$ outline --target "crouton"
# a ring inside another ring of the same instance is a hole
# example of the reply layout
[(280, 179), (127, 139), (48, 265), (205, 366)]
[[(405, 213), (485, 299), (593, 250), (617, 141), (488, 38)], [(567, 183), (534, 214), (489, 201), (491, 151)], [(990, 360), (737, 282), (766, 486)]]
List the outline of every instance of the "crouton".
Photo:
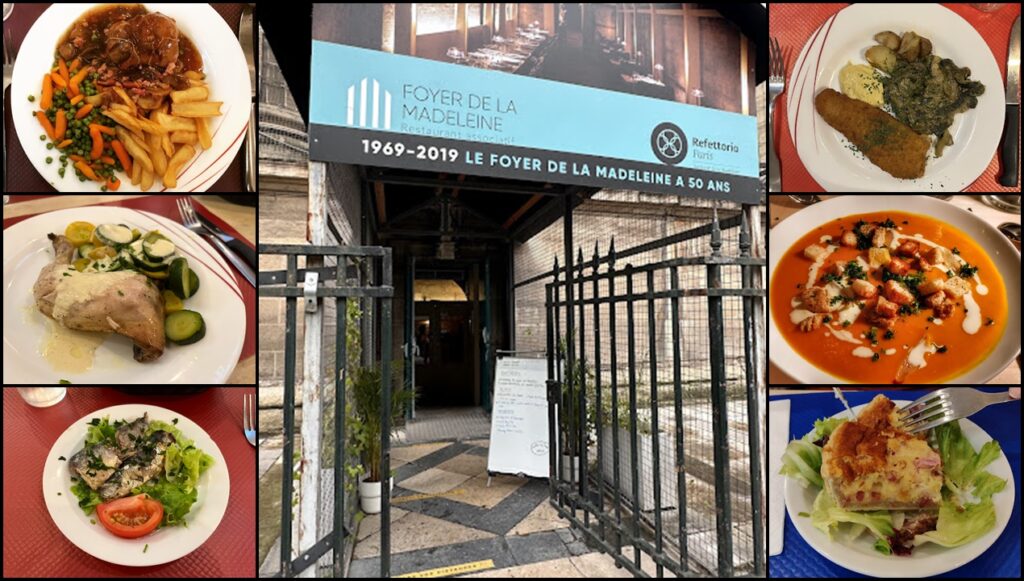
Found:
[(900, 305), (909, 305), (915, 303), (915, 296), (901, 283), (894, 280), (890, 280), (886, 282), (884, 289), (885, 298)]
[(841, 241), (841, 245), (849, 247), (857, 247), (857, 238), (856, 234), (852, 231), (846, 231), (842, 234)]
[(925, 296), (942, 291), (945, 285), (945, 281), (936, 277), (935, 279), (928, 280), (918, 286), (918, 290), (920, 294)]
[(941, 292), (937, 292), (929, 295), (925, 298), (926, 305), (931, 308), (937, 308), (945, 302), (945, 294)]
[(800, 299), (806, 309), (813, 312), (820, 313), (830, 312), (830, 298), (828, 293), (825, 288), (813, 286), (806, 289), (801, 293)]
[(872, 242), (873, 247), (887, 247), (894, 240), (896, 235), (894, 230), (887, 228), (879, 228), (874, 231)]
[(873, 284), (865, 280), (860, 279), (852, 280), (851, 289), (855, 295), (860, 298), (871, 298), (877, 295), (877, 289)]
[(884, 296), (880, 296), (875, 306), (874, 312), (881, 318), (893, 318), (897, 316), (899, 311), (899, 305), (886, 299)]
[(910, 269), (910, 265), (906, 262), (900, 259), (893, 257), (886, 266), (886, 269), (897, 275), (905, 275)]
[(844, 275), (846, 266), (846, 261), (837, 261), (830, 266), (828, 270), (830, 273), (840, 276)]
[(948, 318), (952, 313), (955, 307), (954, 303), (950, 301), (947, 301), (937, 307), (933, 307), (933, 312), (935, 316), (941, 319)]
[(969, 283), (965, 280), (959, 277), (953, 277), (944, 282), (943, 291), (952, 298), (958, 299), (971, 290)]
[(869, 251), (869, 263), (872, 268), (878, 268), (886, 265), (891, 261), (889, 250), (885, 248), (871, 248)]
[(820, 314), (816, 314), (802, 320), (798, 326), (801, 331), (806, 332), (810, 332), (819, 328), (823, 321), (824, 315)]
[(897, 249), (897, 254), (907, 257), (912, 257), (916, 255), (919, 248), (919, 244), (915, 241), (909, 240), (905, 240)]
[(813, 244), (804, 249), (803, 254), (805, 257), (813, 261), (817, 261), (820, 258), (828, 254), (827, 249), (817, 244)]
[(859, 228), (860, 233), (865, 236), (871, 236), (873, 232), (874, 232), (876, 228), (874, 224), (865, 222), (866, 223), (861, 224)]

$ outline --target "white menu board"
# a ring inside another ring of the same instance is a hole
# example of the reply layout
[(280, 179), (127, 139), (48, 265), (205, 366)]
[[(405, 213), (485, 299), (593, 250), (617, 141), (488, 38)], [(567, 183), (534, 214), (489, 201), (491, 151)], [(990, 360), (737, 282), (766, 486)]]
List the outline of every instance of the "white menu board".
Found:
[(497, 360), (488, 465), (489, 472), (512, 473), (545, 478), (549, 476), (548, 406), (546, 392), (547, 360), (508, 357)]

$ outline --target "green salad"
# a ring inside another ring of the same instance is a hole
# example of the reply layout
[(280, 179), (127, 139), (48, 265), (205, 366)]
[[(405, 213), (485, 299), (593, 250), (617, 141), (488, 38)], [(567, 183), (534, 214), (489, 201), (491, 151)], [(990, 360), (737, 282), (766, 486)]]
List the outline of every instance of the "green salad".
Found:
[(113, 499), (132, 495), (145, 494), (163, 505), (163, 514), (160, 526), (187, 525), (185, 519), (197, 497), (198, 478), (214, 463), (213, 457), (198, 448), (174, 424), (156, 420), (150, 421), (144, 416), (133, 422), (94, 418), (88, 426), (85, 448), (70, 461), (73, 484), (71, 488), (85, 514), (92, 514), (98, 506)]

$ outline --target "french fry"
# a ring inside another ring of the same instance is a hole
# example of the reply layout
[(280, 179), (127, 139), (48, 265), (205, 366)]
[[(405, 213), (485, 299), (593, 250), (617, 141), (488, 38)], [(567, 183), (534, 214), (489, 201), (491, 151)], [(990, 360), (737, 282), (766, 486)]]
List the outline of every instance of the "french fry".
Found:
[(194, 120), (188, 118), (171, 116), (161, 112), (157, 112), (155, 116), (155, 120), (166, 132), (181, 131), (196, 131)]
[(202, 118), (196, 118), (195, 120), (198, 138), (200, 146), (205, 150), (208, 150), (212, 148), (212, 139), (206, 119)]
[(108, 109), (102, 113), (126, 128), (133, 130), (137, 132), (142, 132), (141, 127), (134, 116), (129, 114), (122, 110), (118, 109)]
[(198, 141), (197, 132), (192, 132), (176, 131), (171, 134), (170, 139), (172, 143), (195, 145)]
[(143, 169), (142, 172), (140, 189), (143, 191), (149, 191), (153, 184), (155, 176), (152, 172), (147, 171)]
[(114, 85), (113, 89), (115, 92), (130, 109), (133, 115), (137, 114), (136, 113), (136, 106), (134, 102), (127, 94), (121, 86)]
[(144, 171), (143, 167), (141, 163), (137, 163), (132, 166), (131, 177), (131, 181), (132, 185), (137, 185), (141, 184), (142, 174)]
[(223, 104), (222, 102), (216, 102), (204, 101), (206, 102), (174, 103), (171, 106), (171, 111), (173, 115), (180, 117), (187, 117), (191, 118), (198, 117), (216, 117), (222, 114), (220, 110)]
[(174, 155), (169, 162), (167, 169), (163, 177), (163, 185), (168, 188), (173, 188), (177, 187), (177, 174), (181, 167), (193, 157), (195, 153), (194, 147), (188, 145), (183, 145)]
[(168, 158), (172, 158), (174, 156), (175, 152), (174, 148), (169, 139), (169, 134), (165, 134), (160, 138), (162, 139), (161, 144), (163, 150)]
[(201, 80), (205, 80), (205, 74), (201, 72), (197, 71), (188, 71), (184, 73), (184, 77), (188, 79)]
[(208, 85), (205, 82), (205, 81), (193, 79), (187, 79), (190, 86), (193, 87), (204, 87)]
[(134, 160), (136, 165), (141, 163), (146, 170), (153, 171), (154, 169), (151, 159), (147, 151), (130, 132), (122, 128), (117, 128), (118, 137)]
[(173, 91), (169, 94), (173, 103), (181, 103), (205, 101), (209, 96), (209, 90), (205, 87), (194, 87), (189, 89), (178, 91)]
[(162, 148), (162, 137), (158, 134), (147, 134), (147, 141), (152, 161), (155, 169), (155, 173), (162, 176), (166, 172), (167, 159), (166, 155)]

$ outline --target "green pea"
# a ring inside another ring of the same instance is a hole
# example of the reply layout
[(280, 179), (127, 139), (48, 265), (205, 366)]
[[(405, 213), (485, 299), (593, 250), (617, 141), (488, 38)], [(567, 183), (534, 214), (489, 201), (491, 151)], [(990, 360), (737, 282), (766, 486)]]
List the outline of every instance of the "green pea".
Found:
[(33, 95), (29, 95), (28, 97), (28, 101), (30, 102), (34, 102), (35, 100), (35, 96)]
[(40, 141), (45, 141), (46, 139), (46, 135), (40, 135)]
[(58, 169), (58, 173), (62, 179), (65, 175), (65, 169), (66, 168), (62, 167)]
[(54, 144), (52, 143), (47, 143), (47, 148), (48, 150), (52, 150), (54, 148)]
[(51, 157), (47, 157), (45, 160), (47, 164), (52, 164), (53, 158)]

